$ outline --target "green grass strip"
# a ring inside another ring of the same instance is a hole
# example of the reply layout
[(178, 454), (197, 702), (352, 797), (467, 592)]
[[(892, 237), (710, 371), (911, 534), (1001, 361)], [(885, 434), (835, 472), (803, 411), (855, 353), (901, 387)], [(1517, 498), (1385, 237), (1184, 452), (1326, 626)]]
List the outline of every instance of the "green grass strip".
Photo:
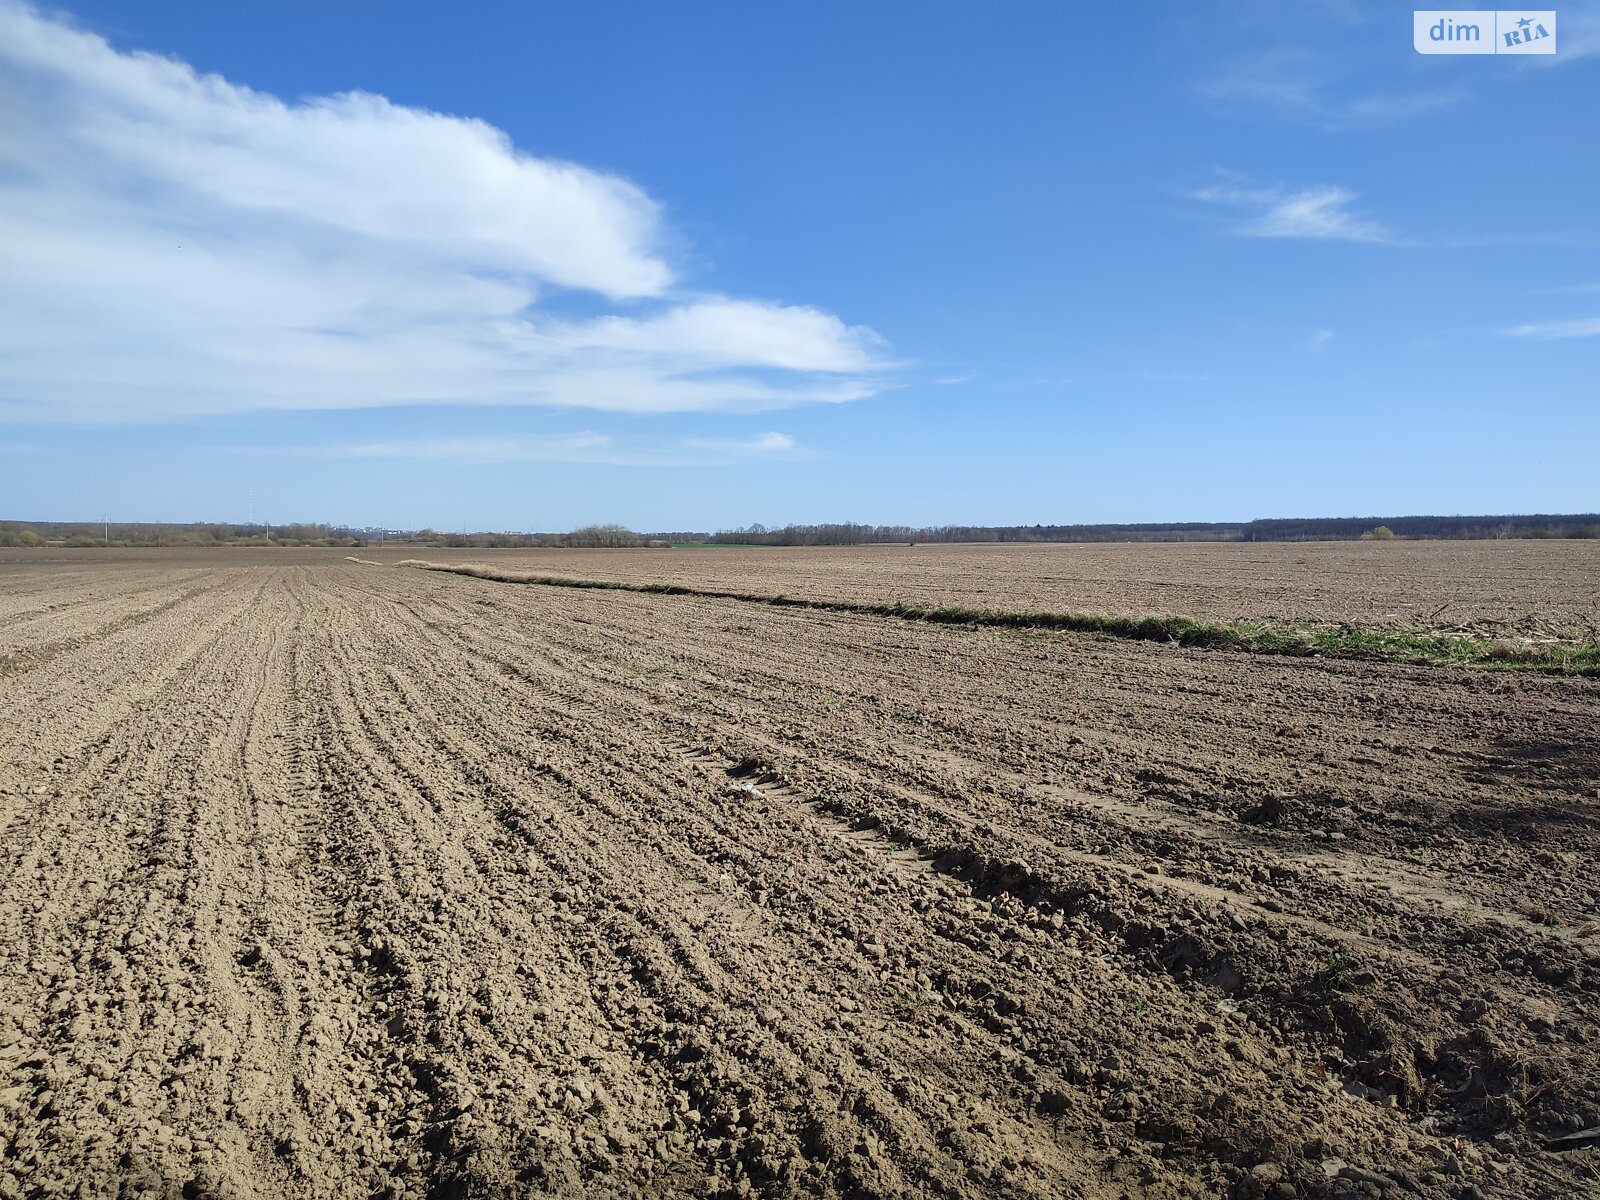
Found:
[(773, 606), (881, 616), (939, 624), (1068, 631), (1197, 648), (1232, 650), (1261, 654), (1355, 659), (1425, 665), (1450, 665), (1538, 671), (1600, 677), (1600, 642), (1528, 642), (1503, 639), (1408, 632), (1404, 630), (1350, 626), (1311, 629), (1240, 621), (1215, 622), (1175, 616), (1122, 616), (1065, 612), (998, 611), (954, 606), (934, 607), (903, 603), (813, 599), (661, 583), (597, 580), (504, 571), (476, 565), (404, 560), (394, 566), (456, 574), (506, 583), (721, 599)]

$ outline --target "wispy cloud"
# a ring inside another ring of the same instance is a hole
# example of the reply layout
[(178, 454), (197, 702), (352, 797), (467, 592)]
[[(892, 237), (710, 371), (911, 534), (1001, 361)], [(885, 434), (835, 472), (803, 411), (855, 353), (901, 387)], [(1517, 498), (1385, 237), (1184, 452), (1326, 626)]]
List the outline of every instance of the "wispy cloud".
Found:
[(1532, 323), (1520, 325), (1506, 331), (1507, 335), (1542, 340), (1557, 340), (1600, 336), (1600, 317), (1594, 317), (1543, 323)]
[(42, 451), (42, 447), (33, 443), (17, 441), (0, 440), (0, 455), (28, 455), (37, 454)]
[(1559, 8), (1557, 29), (1558, 49), (1554, 55), (1529, 55), (1518, 62), (1532, 68), (1553, 68), (1600, 54), (1600, 0), (1569, 0)]
[[(862, 399), (880, 388), (889, 351), (877, 334), (815, 307), (686, 292), (672, 264), (660, 206), (636, 184), (611, 173), (525, 153), (488, 123), (397, 105), (380, 96), (355, 92), (290, 103), (153, 54), (127, 53), (16, 0), (0, 0), (0, 102), (8, 116), (0, 151), (0, 243), (8, 247), (0, 303), (0, 418), (20, 422), (140, 421), (261, 409), (324, 409), (406, 404), (544, 405), (628, 412), (751, 411)], [(602, 315), (579, 321), (561, 314), (563, 292), (598, 298)]]
[(749, 437), (618, 438), (597, 432), (582, 431), (548, 435), (492, 434), (307, 445), (254, 445), (219, 447), (222, 452), (244, 456), (378, 460), (410, 460), (459, 465), (488, 465), (527, 462), (560, 462), (626, 466), (705, 467), (752, 461), (803, 458), (810, 454), (790, 436), (773, 431)]
[(1336, 336), (1336, 331), (1332, 329), (1317, 329), (1312, 332), (1304, 343), (1306, 349), (1313, 351), (1320, 351), (1327, 347)]
[(1237, 172), (1214, 169), (1215, 182), (1183, 191), (1186, 197), (1235, 214), (1230, 232), (1249, 237), (1346, 241), (1440, 251), (1497, 247), (1546, 246), (1592, 249), (1600, 245), (1600, 234), (1578, 230), (1540, 230), (1456, 235), (1440, 233), (1422, 237), (1396, 231), (1381, 221), (1357, 210), (1358, 192), (1340, 185), (1264, 183)]
[(795, 440), (787, 434), (768, 432), (747, 439), (725, 438), (683, 438), (680, 444), (685, 449), (733, 456), (739, 458), (789, 456), (805, 453)]
[(1236, 210), (1246, 215), (1233, 229), (1234, 233), (1251, 237), (1332, 240), (1374, 243), (1395, 242), (1393, 233), (1380, 222), (1357, 214), (1350, 207), (1358, 197), (1356, 192), (1338, 185), (1262, 186), (1239, 181), (1225, 183), (1189, 191), (1190, 198)]
[(1338, 77), (1326, 58), (1305, 51), (1275, 50), (1235, 65), (1199, 84), (1200, 95), (1228, 106), (1264, 111), (1280, 119), (1302, 123), (1333, 132), (1393, 125), (1447, 109), (1467, 99), (1470, 93), (1461, 86), (1369, 91)]

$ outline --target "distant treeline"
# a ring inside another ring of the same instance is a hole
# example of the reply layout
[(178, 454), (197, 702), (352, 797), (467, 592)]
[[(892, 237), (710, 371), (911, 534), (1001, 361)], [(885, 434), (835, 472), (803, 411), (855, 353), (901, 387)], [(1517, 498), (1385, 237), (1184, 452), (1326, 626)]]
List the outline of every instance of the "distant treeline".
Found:
[(942, 526), (921, 528), (849, 524), (793, 525), (772, 529), (760, 525), (708, 534), (674, 533), (654, 535), (670, 542), (787, 546), (809, 546), (883, 543), (1030, 542), (1159, 542), (1353, 540), (1371, 537), (1377, 530), (1387, 530), (1378, 537), (1443, 539), (1542, 538), (1600, 538), (1600, 514), (1558, 515), (1539, 514), (1506, 516), (1438, 516), (1278, 519), (1264, 519), (1241, 523), (1197, 523), (999, 526)]
[(552, 548), (634, 548), (671, 545), (660, 536), (637, 533), (617, 524), (584, 526), (567, 533), (522, 533), (508, 532), (442, 533), (427, 529), (380, 539), (459, 548), (506, 548), (529, 547)]
[(594, 525), (565, 533), (519, 533), (511, 532), (445, 533), (430, 529), (414, 530), (359, 529), (319, 523), (293, 523), (281, 525), (210, 523), (97, 523), (0, 521), (0, 547), (108, 547), (259, 546), (263, 545), (361, 547), (384, 544), (484, 548), (507, 547), (597, 548), (608, 547), (641, 547), (654, 544), (650, 538), (617, 525)]
[(98, 523), (0, 521), (0, 546), (137, 547), (249, 545), (306, 545), (351, 546), (362, 544), (356, 536), (326, 524), (295, 523), (267, 528), (262, 525), (198, 522), (189, 524), (104, 522)]
[(0, 521), (0, 546), (220, 546), (224, 545), (365, 546), (386, 544), (470, 548), (627, 548), (681, 544), (790, 546), (858, 545), (879, 543), (1246, 542), (1382, 539), (1600, 538), (1600, 514), (1264, 519), (1241, 523), (1197, 523), (998, 526), (873, 526), (849, 523), (768, 527), (759, 524), (712, 533), (684, 531), (641, 534), (616, 524), (588, 526), (565, 533), (481, 532), (469, 533), (353, 528), (317, 523), (264, 527), (260, 524), (81, 523)]

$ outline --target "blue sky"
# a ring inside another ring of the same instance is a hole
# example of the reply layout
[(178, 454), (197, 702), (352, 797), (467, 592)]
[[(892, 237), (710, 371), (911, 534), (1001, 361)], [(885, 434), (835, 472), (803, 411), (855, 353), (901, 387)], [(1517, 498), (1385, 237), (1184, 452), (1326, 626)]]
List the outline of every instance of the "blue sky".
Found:
[(1594, 4), (1559, 8), (1555, 57), (1419, 56), (1411, 46), (1411, 8), (1355, 3), (1081, 6), (1035, 3), (89, 4), (45, 9), (0, 1), (0, 335), (0, 517), (272, 520), (555, 530), (607, 519), (655, 530), (846, 519), (920, 524), (1239, 519), (1262, 516), (1595, 510), (1600, 438), (1600, 16)]

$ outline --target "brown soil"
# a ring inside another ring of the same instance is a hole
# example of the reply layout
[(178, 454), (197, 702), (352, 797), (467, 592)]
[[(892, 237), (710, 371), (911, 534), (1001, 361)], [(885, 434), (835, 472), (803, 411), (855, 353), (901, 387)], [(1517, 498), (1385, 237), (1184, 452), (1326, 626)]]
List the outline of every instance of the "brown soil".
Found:
[(387, 1196), (1560, 1197), (1600, 1194), (1599, 1150), (1547, 1151), (1548, 1139), (1600, 1123), (1600, 681), (1224, 654), (1085, 636), (948, 627), (683, 597), (541, 588), (334, 562), (329, 555), (219, 552), (0, 565), (0, 644), (13, 652), (0, 694), (0, 1195)]

